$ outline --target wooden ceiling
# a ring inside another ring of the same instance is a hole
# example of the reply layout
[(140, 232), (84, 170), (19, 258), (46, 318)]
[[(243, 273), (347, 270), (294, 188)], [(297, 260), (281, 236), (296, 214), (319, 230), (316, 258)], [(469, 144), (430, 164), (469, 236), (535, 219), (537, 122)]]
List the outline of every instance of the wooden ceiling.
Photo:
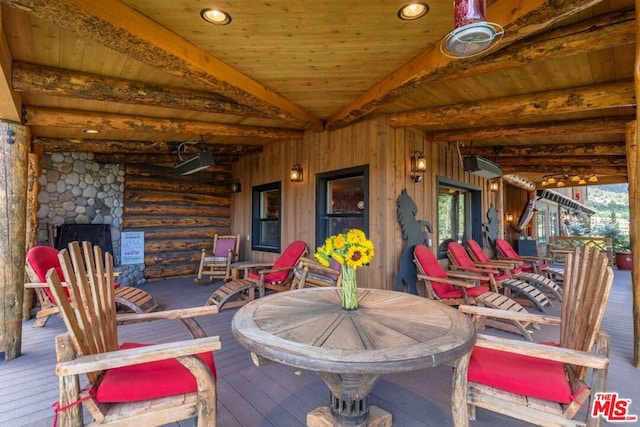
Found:
[[(219, 3), (233, 17), (230, 26), (213, 26), (200, 18), (200, 10), (213, 4), (188, 0), (0, 0), (2, 27), (0, 33), (0, 118), (30, 124), (36, 143), (50, 150), (83, 150), (114, 155), (169, 156), (178, 141), (196, 141), (202, 136), (211, 149), (231, 159), (281, 139), (301, 139), (304, 131), (336, 130), (369, 115), (385, 113), (391, 127), (411, 127), (425, 134), (425, 143), (444, 141), (459, 146), (462, 154), (475, 153), (500, 163), (506, 173), (516, 173), (538, 182), (545, 173), (598, 174), (603, 182), (626, 182), (625, 124), (635, 119), (634, 61), (635, 55), (635, 16), (633, 0), (496, 0), (487, 2), (487, 20), (502, 24), (506, 35), (495, 50), (481, 57), (450, 60), (440, 52), (440, 41), (453, 27), (452, 0), (430, 0), (430, 14), (412, 23), (399, 20), (395, 14), (407, 0), (271, 1), (236, 0)], [(96, 136), (84, 133), (88, 127), (101, 131)]]

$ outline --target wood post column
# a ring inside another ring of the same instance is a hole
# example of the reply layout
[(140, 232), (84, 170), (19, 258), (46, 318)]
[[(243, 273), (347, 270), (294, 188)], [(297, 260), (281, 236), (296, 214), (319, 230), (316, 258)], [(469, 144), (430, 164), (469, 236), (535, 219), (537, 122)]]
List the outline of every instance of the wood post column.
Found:
[(0, 270), (2, 274), (0, 278), (0, 361), (15, 359), (21, 354), (22, 329), (22, 310), (23, 302), (26, 223), (27, 176), (30, 135), (29, 128), (20, 124), (0, 120)]

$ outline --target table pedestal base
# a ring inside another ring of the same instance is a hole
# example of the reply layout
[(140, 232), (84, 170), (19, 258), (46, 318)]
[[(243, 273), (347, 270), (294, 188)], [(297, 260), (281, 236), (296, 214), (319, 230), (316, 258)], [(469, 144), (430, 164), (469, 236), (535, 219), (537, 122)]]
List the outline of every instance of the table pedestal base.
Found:
[[(336, 424), (330, 407), (318, 407), (307, 415), (307, 427), (334, 427)], [(369, 416), (363, 426), (370, 427), (392, 427), (392, 414), (376, 406), (370, 406)]]

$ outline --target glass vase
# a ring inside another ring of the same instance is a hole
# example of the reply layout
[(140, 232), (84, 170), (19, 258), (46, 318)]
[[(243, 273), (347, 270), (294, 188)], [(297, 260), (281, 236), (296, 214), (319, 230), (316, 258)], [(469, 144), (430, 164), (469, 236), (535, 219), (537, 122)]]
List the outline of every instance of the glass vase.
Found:
[(356, 268), (343, 267), (342, 290), (342, 308), (348, 310), (354, 310), (358, 308), (357, 293)]

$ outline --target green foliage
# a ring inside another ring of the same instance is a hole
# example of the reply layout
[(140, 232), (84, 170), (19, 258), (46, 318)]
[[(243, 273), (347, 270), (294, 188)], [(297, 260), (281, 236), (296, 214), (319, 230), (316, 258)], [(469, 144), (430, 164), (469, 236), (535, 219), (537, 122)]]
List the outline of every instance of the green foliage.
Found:
[(574, 236), (584, 236), (588, 234), (588, 229), (582, 221), (578, 220), (574, 221), (570, 221), (568, 224), (569, 231), (569, 235)]
[(629, 236), (622, 233), (619, 227), (615, 212), (611, 212), (610, 219), (609, 223), (606, 223), (594, 230), (594, 235), (608, 237), (612, 238), (612, 245), (614, 251), (628, 250), (629, 246)]

